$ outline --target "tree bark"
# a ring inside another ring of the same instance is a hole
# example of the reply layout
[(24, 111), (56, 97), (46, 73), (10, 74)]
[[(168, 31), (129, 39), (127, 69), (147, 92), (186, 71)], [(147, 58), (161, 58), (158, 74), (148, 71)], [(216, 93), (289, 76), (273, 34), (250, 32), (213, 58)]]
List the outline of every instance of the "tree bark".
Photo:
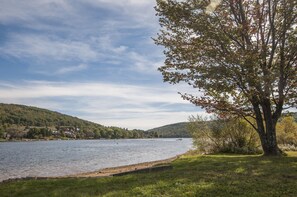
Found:
[(269, 101), (261, 103), (262, 111), (260, 109), (260, 104), (258, 103), (254, 103), (254, 111), (256, 116), (257, 126), (257, 131), (259, 135), (261, 142), (262, 147), (264, 154), (264, 156), (278, 156), (282, 155), (282, 151), (278, 148), (276, 136), (276, 127), (277, 119), (274, 119), (271, 110)]
[(269, 134), (268, 136), (267, 134), (265, 139), (261, 139), (263, 151), (264, 152), (264, 156), (278, 156), (282, 155), (282, 151), (278, 148), (277, 143), (277, 141)]

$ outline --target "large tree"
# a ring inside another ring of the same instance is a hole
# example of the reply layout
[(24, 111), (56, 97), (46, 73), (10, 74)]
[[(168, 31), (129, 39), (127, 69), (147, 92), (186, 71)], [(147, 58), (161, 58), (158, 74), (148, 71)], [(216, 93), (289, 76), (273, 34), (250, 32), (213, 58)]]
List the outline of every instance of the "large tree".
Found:
[[(198, 106), (204, 107), (208, 112), (217, 113), (221, 115), (238, 116), (245, 118), (256, 130), (259, 135), (263, 150), (265, 155), (276, 155), (280, 154), (276, 138), (276, 124), (284, 109), (297, 106), (297, 70), (296, 66), (297, 58), (297, 0), (182, 0), (157, 0), (156, 10), (161, 29), (155, 40), (156, 44), (164, 46), (166, 58), (165, 65), (159, 68), (163, 75), (165, 81), (173, 84), (181, 82), (186, 82), (198, 90), (200, 96), (185, 93), (181, 96)], [(252, 117), (256, 121), (251, 121)]]

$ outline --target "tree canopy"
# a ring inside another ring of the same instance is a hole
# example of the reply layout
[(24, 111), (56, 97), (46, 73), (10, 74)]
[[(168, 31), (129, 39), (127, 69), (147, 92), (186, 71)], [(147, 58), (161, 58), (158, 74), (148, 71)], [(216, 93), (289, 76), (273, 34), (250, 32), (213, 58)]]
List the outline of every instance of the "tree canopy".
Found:
[(276, 155), (280, 153), (277, 146), (275, 126), (284, 109), (297, 106), (297, 27), (297, 0), (291, 0), (186, 0), (182, 1), (174, 0), (157, 0), (156, 12), (162, 29), (155, 40), (156, 44), (165, 46), (165, 65), (159, 68), (163, 75), (165, 81), (173, 84), (181, 82), (185, 82), (199, 90), (200, 96), (185, 93), (181, 96), (198, 106), (204, 107), (208, 112), (212, 112), (222, 115), (239, 116), (247, 120), (251, 117), (256, 120), (256, 124), (250, 123), (260, 136), (262, 147), (266, 155)]

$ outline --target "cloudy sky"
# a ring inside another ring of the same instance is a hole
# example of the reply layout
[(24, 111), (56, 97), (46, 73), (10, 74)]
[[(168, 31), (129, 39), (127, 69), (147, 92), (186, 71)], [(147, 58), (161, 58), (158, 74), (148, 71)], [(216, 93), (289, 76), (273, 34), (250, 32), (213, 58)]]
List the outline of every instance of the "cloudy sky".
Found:
[(156, 69), (163, 64), (164, 58), (161, 47), (155, 46), (151, 38), (156, 36), (159, 29), (158, 21), (153, 8), (155, 0), (0, 0), (0, 102), (23, 104), (45, 108), (92, 121), (108, 126), (116, 126), (130, 128), (147, 129), (172, 123), (186, 121), (191, 114), (205, 113), (200, 109), (181, 99), (177, 92), (187, 92), (191, 89), (184, 85), (175, 86), (163, 83), (161, 74)]

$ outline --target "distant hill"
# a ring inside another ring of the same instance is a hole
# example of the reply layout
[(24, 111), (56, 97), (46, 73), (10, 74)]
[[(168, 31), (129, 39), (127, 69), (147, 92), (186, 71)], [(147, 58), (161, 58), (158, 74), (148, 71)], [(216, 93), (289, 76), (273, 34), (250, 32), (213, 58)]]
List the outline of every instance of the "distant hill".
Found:
[(27, 138), (32, 139), (71, 138), (92, 139), (105, 138), (109, 139), (122, 138), (140, 138), (144, 137), (144, 132), (140, 130), (130, 130), (117, 127), (106, 127), (102, 125), (88, 121), (80, 119), (79, 118), (40, 108), (22, 105), (0, 103), (0, 138), (11, 139)]
[(153, 133), (158, 133), (156, 134), (160, 137), (167, 138), (176, 138), (187, 137), (191, 137), (188, 131), (187, 126), (188, 123), (186, 122), (181, 122), (179, 123), (178, 123), (167, 125), (160, 127), (151, 129), (146, 131), (146, 132)]
[(25, 126), (34, 126), (41, 127), (48, 126), (46, 127), (56, 126), (91, 127), (103, 127), (102, 125), (91, 122), (57, 112), (35, 107), (22, 105), (12, 104), (5, 104), (1, 103), (0, 106), (0, 121), (3, 123), (13, 124)]

